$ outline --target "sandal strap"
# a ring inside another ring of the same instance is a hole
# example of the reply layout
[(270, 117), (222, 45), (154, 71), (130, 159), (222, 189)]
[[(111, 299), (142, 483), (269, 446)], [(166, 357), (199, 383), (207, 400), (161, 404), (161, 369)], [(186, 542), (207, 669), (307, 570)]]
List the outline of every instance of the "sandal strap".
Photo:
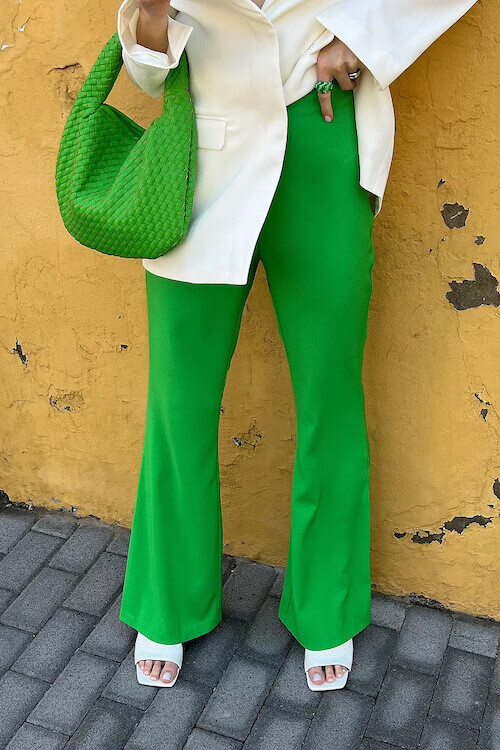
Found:
[(175, 663), (180, 669), (182, 665), (183, 655), (183, 643), (173, 644), (161, 644), (151, 640), (142, 634), (138, 632), (135, 644), (134, 655), (134, 660), (135, 664), (142, 660), (152, 660), (167, 661)]
[(305, 649), (304, 662), (304, 671), (306, 672), (313, 667), (333, 665), (340, 665), (345, 667), (350, 671), (352, 667), (353, 655), (353, 641), (352, 638), (344, 643), (332, 648), (320, 650), (313, 650)]

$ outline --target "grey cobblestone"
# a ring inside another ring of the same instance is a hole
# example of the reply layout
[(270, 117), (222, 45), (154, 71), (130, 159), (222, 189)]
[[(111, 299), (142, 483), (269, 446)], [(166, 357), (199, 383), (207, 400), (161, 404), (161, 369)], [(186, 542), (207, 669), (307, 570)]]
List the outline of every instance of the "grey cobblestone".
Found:
[(396, 745), (391, 745), (374, 740), (370, 738), (365, 738), (362, 742), (360, 746), (359, 750), (400, 750), (400, 747), (394, 746)]
[(224, 616), (249, 621), (254, 617), (272, 584), (276, 575), (273, 567), (240, 560), (224, 585), (223, 602), (223, 610)]
[(300, 750), (310, 725), (310, 720), (304, 717), (297, 717), (287, 713), (271, 709), (267, 706), (263, 706), (252, 728), (249, 736), (243, 746), (244, 750), (287, 750)]
[(39, 574), (35, 577), (21, 594), (14, 599), (4, 612), (0, 619), (3, 623), (33, 632), (38, 632), (68, 595), (75, 585), (78, 579), (74, 574), (59, 570), (55, 570), (48, 567), (41, 570)]
[(3, 559), (0, 563), (0, 586), (16, 592), (22, 591), (30, 581), (53, 555), (62, 542), (59, 538), (29, 531)]
[(449, 613), (416, 605), (412, 605), (408, 611), (397, 641), (394, 657), (394, 662), (407, 668), (433, 675), (437, 675), (439, 671), (447, 645), (452, 625), (452, 619)]
[[(204, 729), (225, 735), (238, 740), (245, 740), (269, 690), (275, 675), (275, 670), (260, 663), (234, 656), (229, 664), (223, 676), (209, 700), (198, 722), (198, 726)], [(234, 710), (234, 706), (238, 706), (238, 711)]]
[(121, 661), (128, 652), (135, 639), (135, 631), (119, 619), (119, 614), (121, 602), (121, 595), (115, 601), (90, 634), (82, 646), (82, 650), (117, 661)]
[(77, 525), (77, 520), (65, 514), (57, 512), (52, 513), (46, 513), (33, 525), (32, 530), (66, 539), (70, 537)]
[(0, 616), (15, 597), (15, 593), (11, 591), (6, 589), (0, 588)]
[(428, 711), (435, 682), (434, 678), (429, 675), (392, 666), (389, 670), (378, 697), (366, 731), (367, 736), (380, 741), (410, 749), (417, 748), (418, 743)]
[(223, 672), (242, 640), (246, 631), (246, 623), (226, 618), (213, 630), (201, 637), (189, 643), (185, 650), (182, 671), (183, 677), (206, 685), (213, 688), (221, 677)]
[(359, 746), (373, 707), (373, 699), (348, 690), (347, 689), (324, 692), (319, 708), (313, 720), (303, 746), (303, 750), (317, 750), (331, 747), (337, 750), (356, 750)]
[(406, 614), (406, 608), (403, 603), (388, 596), (384, 596), (377, 593), (373, 593), (371, 603), (371, 620), (372, 624), (394, 629), (398, 630), (402, 627)]
[(354, 637), (354, 647), (353, 668), (348, 678), (349, 688), (368, 695), (375, 697), (378, 693), (390, 662), (397, 636), (392, 628), (370, 625)]
[(0, 675), (9, 669), (17, 657), (32, 639), (32, 634), (0, 624)]
[(491, 691), (495, 694), (500, 695), (500, 652), (495, 661), (495, 663), (492, 680), (491, 685)]
[(142, 717), (141, 711), (100, 698), (92, 708), (66, 747), (66, 750), (123, 750), (128, 739)]
[(282, 568), (276, 568), (277, 572), (276, 577), (272, 586), (269, 592), (269, 595), (281, 599), (283, 591), (283, 587), (285, 574), (285, 570)]
[(50, 683), (54, 682), (85, 638), (90, 633), (96, 622), (96, 618), (71, 610), (62, 608), (57, 610), (23, 652), (14, 664), (13, 669), (29, 676), (36, 677)]
[(261, 606), (249, 629), (246, 637), (241, 647), (241, 655), (246, 655), (271, 664), (281, 665), (289, 650), (293, 640), (293, 636), (278, 618), (279, 600), (268, 595)]
[(0, 553), (8, 553), (30, 529), (38, 518), (33, 512), (23, 510), (16, 508), (6, 508), (0, 512)]
[(51, 566), (81, 575), (86, 572), (108, 545), (113, 536), (111, 529), (104, 525), (81, 523), (75, 531), (62, 546), (51, 562)]
[(114, 533), (113, 538), (107, 547), (106, 550), (111, 553), (120, 555), (127, 556), (128, 552), (129, 545), (130, 539), (130, 533), (127, 529), (117, 528)]
[(42, 697), (47, 687), (46, 683), (26, 676), (9, 671), (4, 674), (0, 681), (0, 695), (2, 699), (2, 706), (0, 726), (0, 747), (3, 748), (23, 723), (29, 713)]
[(100, 617), (104, 613), (118, 593), (122, 585), (125, 571), (126, 559), (120, 556), (103, 552), (82, 579), (65, 602), (65, 606)]
[(157, 694), (126, 745), (126, 750), (150, 750), (155, 747), (165, 750), (178, 750), (183, 746), (192, 730), (208, 698), (210, 690), (203, 686), (189, 682), (181, 682), (180, 677), (173, 688), (163, 688), (157, 689)]
[(485, 620), (481, 620), (470, 617), (456, 616), (453, 619), (453, 625), (449, 643), (450, 646), (473, 653), (493, 658), (497, 655), (500, 633), (500, 626), (498, 623)]
[(436, 688), (430, 710), (430, 715), (473, 728), (479, 727), (486, 701), (494, 664), (492, 659), (449, 647), (446, 654)]
[[(140, 685), (136, 678), (136, 669), (133, 658), (133, 648), (123, 661), (118, 669), (113, 676), (103, 692), (103, 696), (111, 700), (129, 705), (141, 710), (145, 710), (148, 708), (158, 691), (157, 687)], [(180, 682), (180, 675), (177, 681)]]
[(474, 750), (476, 746), (478, 731), (469, 729), (461, 726), (429, 717), (426, 722), (419, 746), (419, 750)]
[(496, 695), (491, 695), (487, 704), (482, 723), (477, 750), (500, 750), (500, 697)]
[(236, 565), (235, 557), (228, 555), (224, 554), (222, 558), (222, 572), (223, 582), (225, 583), (227, 579)]
[(184, 750), (241, 750), (242, 743), (233, 739), (221, 736), (195, 727), (189, 737), (183, 749)]
[(265, 703), (271, 706), (282, 708), (290, 712), (312, 718), (319, 704), (322, 693), (312, 691), (308, 688), (303, 664), (304, 660), (304, 649), (295, 640), (278, 674)]
[(6, 750), (61, 750), (67, 745), (68, 737), (51, 731), (43, 727), (34, 725), (26, 721), (20, 728), (6, 747)]
[(76, 652), (71, 660), (28, 717), (30, 722), (34, 723), (64, 734), (71, 735), (77, 728), (111, 677), (117, 665), (113, 662), (82, 652)]

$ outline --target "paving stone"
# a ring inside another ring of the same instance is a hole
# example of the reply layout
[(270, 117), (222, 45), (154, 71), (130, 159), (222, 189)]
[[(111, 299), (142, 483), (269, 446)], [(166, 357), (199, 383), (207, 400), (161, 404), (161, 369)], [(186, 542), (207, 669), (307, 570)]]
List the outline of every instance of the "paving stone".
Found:
[(224, 584), (227, 579), (236, 565), (236, 561), (234, 557), (229, 555), (223, 555), (222, 560), (222, 577)]
[(213, 687), (217, 684), (237, 648), (242, 641), (247, 629), (246, 623), (228, 618), (224, 618), (212, 631), (190, 642), (185, 649), (182, 670), (183, 677)]
[(130, 530), (118, 527), (115, 531), (113, 538), (107, 547), (106, 550), (111, 553), (127, 556), (130, 542)]
[(9, 669), (18, 656), (32, 639), (32, 634), (0, 624), (0, 674)]
[(100, 698), (90, 711), (64, 750), (122, 750), (133, 731), (142, 717), (141, 711)]
[(477, 746), (477, 750), (500, 750), (500, 697), (496, 695), (491, 695), (486, 708), (479, 737), (479, 741)]
[(104, 525), (97, 525), (81, 523), (72, 535), (63, 545), (51, 561), (51, 566), (81, 575), (86, 572), (111, 541), (113, 534), (110, 528)]
[(31, 530), (51, 535), (65, 539), (69, 538), (74, 531), (77, 525), (76, 519), (72, 518), (68, 515), (58, 512), (46, 513), (41, 516), (37, 522), (33, 526)]
[(487, 657), (448, 647), (430, 709), (430, 715), (459, 724), (473, 728), (479, 727), (485, 706), (494, 665), (493, 660)]
[(373, 699), (345, 689), (331, 691), (326, 691), (318, 694), (323, 696), (319, 707), (303, 745), (303, 750), (319, 750), (319, 748), (335, 748), (335, 750), (353, 750), (358, 748), (373, 707)]
[(263, 706), (252, 728), (249, 736), (243, 746), (243, 750), (284, 750), (300, 750), (310, 725), (310, 720), (304, 717), (296, 717), (284, 712), (273, 710), (266, 706)]
[(450, 613), (413, 604), (409, 609), (399, 635), (394, 654), (394, 662), (407, 668), (433, 675), (438, 674), (451, 632), (452, 620)]
[(411, 749), (416, 748), (422, 731), (429, 707), (435, 682), (432, 676), (414, 671), (397, 667), (391, 667), (388, 672), (381, 689), (366, 731), (367, 736), (380, 741)]
[(272, 586), (269, 592), (269, 596), (274, 596), (280, 599), (282, 595), (283, 591), (283, 587), (285, 575), (285, 568), (276, 568), (276, 577)]
[(22, 593), (18, 595), (6, 609), (0, 619), (3, 623), (33, 632), (37, 632), (47, 621), (68, 595), (77, 582), (78, 577), (71, 573), (46, 567), (34, 578)]
[(220, 733), (238, 740), (244, 740), (247, 736), (269, 690), (276, 673), (275, 669), (257, 662), (235, 656), (229, 664), (222, 678), (212, 694), (198, 722), (198, 726), (209, 731)]
[(449, 643), (450, 646), (473, 653), (493, 658), (497, 655), (500, 635), (500, 624), (492, 621), (477, 619), (465, 616), (457, 616), (453, 618), (453, 625)]
[(454, 724), (429, 717), (426, 722), (419, 746), (419, 750), (475, 750), (478, 735), (478, 731), (470, 729)]
[(371, 601), (371, 622), (373, 624), (398, 630), (402, 627), (406, 614), (406, 607), (403, 602), (393, 599), (392, 597), (376, 593), (373, 593)]
[(268, 596), (264, 601), (250, 627), (240, 650), (242, 655), (280, 666), (287, 654), (294, 639), (291, 633), (278, 618), (279, 600), (274, 597)]
[(0, 586), (16, 592), (22, 591), (30, 581), (52, 556), (62, 542), (59, 538), (29, 531), (7, 555), (0, 561)]
[(223, 611), (225, 616), (248, 621), (254, 617), (272, 584), (276, 575), (274, 568), (270, 566), (244, 561), (238, 561), (236, 568), (232, 572), (224, 586), (223, 595)]
[(26, 722), (20, 728), (6, 747), (5, 750), (61, 750), (67, 745), (68, 737), (51, 731), (45, 728)]
[(0, 616), (15, 597), (15, 593), (6, 589), (0, 588)]
[(125, 572), (126, 558), (105, 552), (98, 558), (65, 602), (65, 606), (84, 612), (98, 616), (102, 616), (122, 587)]
[(180, 675), (173, 689), (163, 688), (157, 689), (157, 694), (126, 745), (124, 750), (150, 750), (154, 747), (161, 747), (161, 750), (178, 750), (183, 747), (201, 712), (210, 692), (209, 688), (187, 681), (181, 682)]
[(267, 705), (283, 708), (287, 711), (309, 717), (313, 716), (320, 701), (322, 693), (318, 691), (312, 691), (308, 688), (303, 664), (304, 660), (304, 648), (295, 640), (274, 682), (266, 702)]
[(50, 683), (54, 682), (86, 637), (91, 632), (96, 620), (93, 616), (62, 608), (57, 610), (23, 652), (14, 664), (13, 669), (24, 674), (42, 679)]
[(121, 603), (121, 595), (115, 601), (90, 634), (83, 645), (81, 649), (116, 661), (121, 661), (129, 651), (131, 646), (135, 639), (135, 631), (119, 619), (119, 614)]
[(369, 738), (365, 738), (362, 742), (360, 746), (359, 750), (400, 750), (400, 748), (396, 746), (385, 743), (379, 742), (375, 740)]
[(134, 663), (133, 648), (123, 661), (113, 676), (103, 692), (103, 696), (111, 700), (129, 705), (142, 710), (146, 710), (154, 698), (159, 688), (139, 684), (136, 677), (136, 668)]
[(377, 696), (391, 659), (397, 636), (396, 632), (392, 629), (371, 624), (353, 638), (354, 644), (353, 667), (348, 679), (349, 688), (373, 697)]
[(23, 723), (29, 713), (42, 697), (47, 687), (47, 683), (10, 671), (4, 674), (0, 681), (0, 696), (2, 696), (2, 705), (0, 727), (0, 747), (3, 748)]
[(8, 508), (0, 511), (0, 553), (8, 553), (30, 529), (36, 521), (38, 517), (34, 512), (15, 508)]
[(495, 694), (500, 695), (500, 652), (496, 659), (491, 684), (491, 692)]
[(77, 728), (110, 679), (116, 668), (116, 663), (82, 652), (77, 651), (71, 660), (31, 713), (28, 721), (70, 736)]
[(240, 750), (242, 747), (242, 743), (233, 739), (214, 734), (195, 727), (189, 737), (183, 749), (184, 750)]

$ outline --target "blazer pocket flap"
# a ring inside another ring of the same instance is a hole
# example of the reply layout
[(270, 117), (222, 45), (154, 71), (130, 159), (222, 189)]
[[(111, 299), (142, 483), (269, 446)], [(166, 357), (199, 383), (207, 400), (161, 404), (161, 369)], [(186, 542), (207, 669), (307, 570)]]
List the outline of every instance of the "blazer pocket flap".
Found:
[(218, 150), (222, 149), (225, 141), (226, 132), (227, 118), (218, 116), (200, 115), (196, 113), (196, 121), (198, 140), (198, 148), (202, 148)]

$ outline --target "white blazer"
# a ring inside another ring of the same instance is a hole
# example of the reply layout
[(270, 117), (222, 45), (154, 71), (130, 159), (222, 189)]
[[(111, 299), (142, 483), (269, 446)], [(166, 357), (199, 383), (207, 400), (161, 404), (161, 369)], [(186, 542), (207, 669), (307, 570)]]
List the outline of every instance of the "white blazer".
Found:
[(165, 54), (137, 44), (138, 0), (123, 0), (118, 11), (118, 32), (123, 49), (123, 62), (132, 81), (153, 98), (161, 96), (168, 71), (176, 66), (185, 47), (190, 65), (190, 87), (196, 114), (198, 137), (198, 169), (191, 222), (186, 240), (162, 257), (142, 260), (144, 267), (155, 275), (196, 283), (246, 284), (254, 248), (279, 180), (285, 151), (287, 132), (287, 106), (312, 90), (317, 79), (316, 66), (317, 52), (337, 35), (368, 68), (361, 73), (354, 97), (360, 168), (360, 185), (376, 196), (375, 215), (379, 213), (393, 155), (395, 123), (389, 86), (431, 43), (463, 15), (477, 0), (265, 0), (262, 10), (251, 0), (172, 0), (168, 34), (169, 48)]

